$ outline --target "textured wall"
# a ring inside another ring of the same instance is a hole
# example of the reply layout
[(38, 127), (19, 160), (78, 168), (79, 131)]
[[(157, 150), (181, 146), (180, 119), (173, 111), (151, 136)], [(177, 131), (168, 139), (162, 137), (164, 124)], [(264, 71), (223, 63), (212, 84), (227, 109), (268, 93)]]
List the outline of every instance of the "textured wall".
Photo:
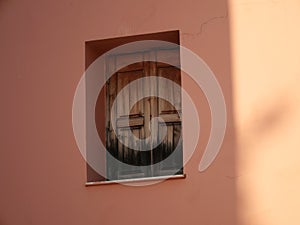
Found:
[[(232, 110), (232, 90), (230, 72), (230, 62), (229, 29), (227, 14), (227, 2), (222, 0), (173, 2), (175, 1), (155, 1), (25, 1), (0, 1), (1, 51), (1, 157), (0, 170), (1, 182), (0, 225), (17, 224), (90, 224), (167, 224), (171, 225), (194, 224), (236, 224), (237, 215), (236, 202), (235, 165), (235, 143)], [(201, 56), (218, 76), (227, 101), (229, 120), (227, 135), (221, 152), (214, 164), (204, 173), (198, 173), (198, 164), (207, 143), (210, 127), (208, 106), (204, 96), (195, 84), (185, 76), (183, 86), (190, 91), (201, 113), (201, 134), (199, 144), (193, 157), (186, 166), (187, 179), (171, 180), (152, 186), (136, 188), (116, 184), (103, 186), (85, 187), (86, 175), (86, 165), (77, 148), (72, 129), (72, 103), (76, 86), (84, 70), (85, 52), (85, 41), (163, 31), (180, 30), (181, 43)]]

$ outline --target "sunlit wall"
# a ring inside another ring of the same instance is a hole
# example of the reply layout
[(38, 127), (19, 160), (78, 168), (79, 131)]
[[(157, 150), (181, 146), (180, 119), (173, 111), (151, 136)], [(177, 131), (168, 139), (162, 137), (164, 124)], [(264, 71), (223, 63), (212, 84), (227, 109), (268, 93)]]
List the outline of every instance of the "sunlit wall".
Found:
[(300, 190), (300, 90), (299, 86), (300, 78), (300, 2), (296, 0), (249, 0), (230, 0), (230, 6), (231, 47), (235, 110), (235, 116), (238, 146), (237, 151), (238, 159), (237, 180), (240, 223), (244, 225), (280, 225), (285, 224), (296, 225), (300, 224)]

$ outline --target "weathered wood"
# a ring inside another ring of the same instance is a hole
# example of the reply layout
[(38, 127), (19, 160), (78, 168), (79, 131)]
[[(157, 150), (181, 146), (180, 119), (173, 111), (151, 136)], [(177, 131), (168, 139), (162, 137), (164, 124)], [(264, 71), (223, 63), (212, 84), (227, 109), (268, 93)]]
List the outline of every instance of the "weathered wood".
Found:
[[(152, 165), (162, 160), (170, 155), (180, 140), (181, 130), (181, 119), (179, 115), (181, 112), (181, 91), (175, 88), (174, 84), (170, 85), (165, 80), (159, 81), (155, 78), (146, 84), (143, 80), (139, 80), (136, 84), (130, 86), (127, 91), (123, 91), (117, 102), (116, 123), (118, 137), (124, 144), (119, 141), (114, 141), (117, 138), (112, 130), (111, 124), (107, 123), (107, 139), (109, 148), (116, 149), (115, 157), (122, 162), (134, 165)], [(137, 79), (149, 76), (157, 76), (172, 80), (180, 86), (181, 82), (180, 71), (175, 67), (162, 63), (152, 62), (157, 58), (173, 60), (175, 64), (179, 62), (179, 52), (173, 49), (171, 50), (163, 50), (141, 53), (113, 56), (115, 67), (121, 66), (132, 59), (140, 60), (140, 62), (125, 67), (118, 71), (110, 80), (107, 89), (108, 115), (110, 115), (112, 105), (118, 93), (127, 85)], [(134, 171), (132, 169), (116, 168), (117, 171), (112, 172), (114, 179), (123, 179), (159, 175), (167, 175), (173, 171), (177, 171), (181, 169), (182, 165), (182, 150), (179, 155), (174, 157), (168, 165), (162, 164), (159, 168), (156, 166), (151, 166), (152, 170), (138, 169)], [(160, 145), (155, 149), (152, 148), (157, 144), (160, 126), (167, 126), (167, 134)], [(164, 120), (165, 124), (161, 123), (158, 127), (150, 129), (150, 120), (154, 117), (160, 117)], [(146, 142), (144, 146), (134, 141), (133, 137), (129, 138), (129, 132), (132, 132), (134, 136), (140, 139), (145, 139), (152, 133), (152, 138)], [(165, 100), (157, 98), (158, 93), (168, 97), (174, 104), (173, 106)], [(142, 150), (148, 147), (152, 151), (137, 151), (126, 147), (129, 143), (137, 149)], [(139, 101), (137, 99), (141, 98), (142, 94), (151, 96)], [(131, 110), (128, 105), (132, 106)], [(108, 62), (109, 66), (112, 63)], [(154, 172), (153, 168), (157, 169)], [(179, 110), (177, 111), (174, 106)]]
[[(116, 133), (113, 131), (111, 118), (110, 116), (112, 112), (111, 111), (112, 105), (114, 100), (116, 96), (117, 84), (117, 76), (118, 75), (114, 74), (109, 79), (106, 85), (107, 87), (107, 102), (108, 110), (106, 110), (106, 124), (107, 122), (106, 132), (109, 134), (106, 134), (106, 147), (108, 150), (110, 152), (105, 154), (110, 154), (113, 156), (117, 156), (118, 153), (117, 148), (117, 141)], [(113, 57), (109, 57), (105, 60), (107, 60), (106, 67), (106, 76), (110, 75), (115, 69), (115, 58)], [(116, 171), (115, 167), (110, 166), (112, 163), (109, 157), (107, 155), (107, 163), (106, 167), (107, 173), (107, 178), (110, 179), (114, 177), (115, 177)]]
[[(125, 54), (117, 55), (115, 56), (116, 60), (116, 68), (119, 68), (119, 72), (131, 71), (138, 70), (142, 70), (143, 68), (143, 53), (133, 53), (131, 54)], [(138, 62), (138, 63), (131, 64), (132, 61)], [(130, 64), (131, 65), (126, 66), (124, 65), (128, 64), (129, 62)]]
[(166, 123), (181, 123), (181, 118), (177, 115), (179, 114), (161, 114), (160, 116), (164, 121)]
[[(176, 49), (161, 49), (157, 51), (156, 55), (158, 63), (158, 67), (166, 67), (170, 66), (170, 64), (174, 66), (180, 67), (180, 59), (179, 48), (174, 48)], [(162, 63), (167, 61), (168, 62), (171, 62), (167, 64), (166, 63)]]
[(135, 127), (138, 126), (144, 126), (144, 117), (140, 117), (132, 118), (129, 117), (129, 119), (127, 118), (122, 118), (122, 117), (117, 120), (117, 128)]

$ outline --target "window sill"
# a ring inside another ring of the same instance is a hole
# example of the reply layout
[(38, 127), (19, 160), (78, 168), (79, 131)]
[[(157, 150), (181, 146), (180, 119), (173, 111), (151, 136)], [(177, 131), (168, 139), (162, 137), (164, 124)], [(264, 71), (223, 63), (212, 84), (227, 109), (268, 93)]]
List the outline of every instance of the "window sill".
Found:
[(159, 180), (179, 179), (184, 179), (186, 178), (186, 174), (180, 174), (178, 175), (174, 175), (162, 176), (152, 177), (140, 178), (124, 179), (120, 180), (106, 181), (86, 182), (85, 185), (86, 186), (93, 186), (102, 185), (123, 183), (138, 182), (143, 182)]

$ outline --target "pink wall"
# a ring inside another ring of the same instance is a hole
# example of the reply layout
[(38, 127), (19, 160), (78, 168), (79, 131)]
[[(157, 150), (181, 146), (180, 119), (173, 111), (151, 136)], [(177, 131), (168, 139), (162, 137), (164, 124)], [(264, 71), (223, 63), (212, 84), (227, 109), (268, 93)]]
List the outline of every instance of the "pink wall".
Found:
[[(79, 224), (103, 224), (107, 225), (128, 224), (141, 224), (192, 225), (205, 224), (210, 225), (225, 224), (232, 225), (237, 224), (238, 218), (235, 157), (236, 153), (235, 134), (235, 125), (233, 121), (233, 104), (231, 71), (230, 34), (226, 0), (181, 1), (148, 1), (60, 1), (56, 4), (52, 1), (0, 1), (1, 99), (2, 105), (1, 116), (1, 150), (0, 175), (1, 179), (0, 204), (0, 225), (17, 224)], [(84, 70), (85, 50), (84, 41), (164, 31), (180, 30), (180, 42), (204, 59), (217, 76), (225, 96), (228, 115), (228, 128), (221, 151), (214, 163), (208, 170), (202, 173), (198, 173), (198, 164), (208, 139), (210, 128), (210, 119), (208, 105), (204, 95), (191, 80), (185, 77), (183, 81), (184, 88), (190, 92), (201, 114), (201, 136), (195, 153), (185, 168), (187, 179), (169, 180), (156, 185), (144, 187), (127, 187), (120, 184), (85, 187), (86, 175), (85, 162), (77, 148), (72, 129), (72, 103), (76, 86)]]

